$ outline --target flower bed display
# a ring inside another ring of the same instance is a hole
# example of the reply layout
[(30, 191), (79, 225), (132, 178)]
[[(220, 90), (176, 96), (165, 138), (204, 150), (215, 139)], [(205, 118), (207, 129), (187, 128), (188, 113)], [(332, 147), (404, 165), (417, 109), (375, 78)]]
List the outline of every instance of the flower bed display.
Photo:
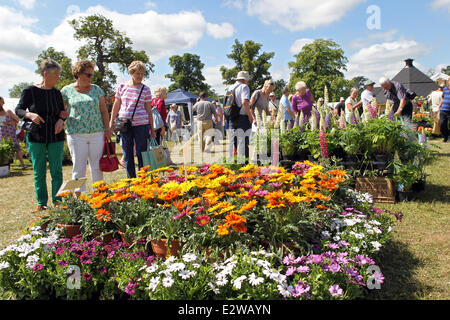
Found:
[[(12, 293), (18, 299), (287, 299), (352, 299), (365, 296), (368, 283), (383, 283), (382, 273), (373, 274), (369, 267), (375, 263), (376, 254), (389, 242), (395, 216), (390, 212), (373, 207), (371, 197), (348, 188), (346, 172), (305, 162), (296, 164), (289, 169), (248, 165), (234, 171), (219, 165), (207, 165), (200, 167), (163, 168), (153, 171), (144, 168), (136, 179), (127, 179), (108, 185), (102, 182), (96, 183), (94, 192), (77, 199), (70, 193), (64, 195), (62, 206), (40, 221), (15, 242), (0, 252), (0, 291)], [(177, 240), (180, 246), (176, 255), (170, 249), (165, 257), (155, 257), (150, 242), (158, 239)], [(64, 230), (56, 227), (66, 215), (78, 219), (82, 234), (71, 238), (64, 238)], [(108, 243), (96, 240), (100, 234), (116, 234), (117, 238)], [(126, 244), (118, 240), (117, 231), (125, 232), (130, 243)], [(45, 231), (38, 225), (47, 223)]]

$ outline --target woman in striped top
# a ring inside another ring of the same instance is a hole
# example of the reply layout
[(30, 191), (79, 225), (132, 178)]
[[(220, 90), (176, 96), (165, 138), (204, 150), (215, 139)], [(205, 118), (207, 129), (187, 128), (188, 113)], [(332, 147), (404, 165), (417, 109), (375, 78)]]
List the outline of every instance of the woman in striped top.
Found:
[(128, 68), (131, 80), (121, 84), (117, 89), (116, 93), (110, 121), (110, 126), (114, 132), (114, 122), (117, 116), (131, 119), (132, 126), (131, 130), (121, 133), (122, 145), (126, 170), (128, 178), (136, 178), (136, 172), (134, 158), (134, 145), (138, 161), (139, 170), (143, 165), (141, 153), (147, 149), (147, 142), (150, 136), (155, 138), (155, 133), (153, 129), (152, 104), (152, 97), (150, 88), (142, 83), (146, 70), (145, 64), (140, 61), (133, 61)]

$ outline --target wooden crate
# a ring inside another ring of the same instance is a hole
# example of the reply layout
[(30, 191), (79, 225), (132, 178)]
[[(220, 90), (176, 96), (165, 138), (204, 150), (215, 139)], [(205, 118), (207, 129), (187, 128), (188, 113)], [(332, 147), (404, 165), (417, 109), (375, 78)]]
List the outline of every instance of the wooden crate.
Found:
[(374, 202), (387, 203), (395, 203), (395, 187), (393, 182), (388, 178), (379, 177), (373, 178), (360, 177), (356, 179), (356, 191), (372, 194)]

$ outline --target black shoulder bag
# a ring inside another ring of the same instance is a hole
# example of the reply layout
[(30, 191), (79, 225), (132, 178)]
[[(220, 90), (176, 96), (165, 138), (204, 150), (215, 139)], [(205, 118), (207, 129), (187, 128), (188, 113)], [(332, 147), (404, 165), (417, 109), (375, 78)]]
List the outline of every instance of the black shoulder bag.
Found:
[(135, 106), (131, 119), (128, 119), (124, 117), (117, 117), (114, 122), (114, 125), (115, 131), (120, 131), (118, 132), (124, 133), (126, 132), (132, 128), (132, 120), (136, 111), (142, 92), (144, 88), (144, 84), (142, 87)]

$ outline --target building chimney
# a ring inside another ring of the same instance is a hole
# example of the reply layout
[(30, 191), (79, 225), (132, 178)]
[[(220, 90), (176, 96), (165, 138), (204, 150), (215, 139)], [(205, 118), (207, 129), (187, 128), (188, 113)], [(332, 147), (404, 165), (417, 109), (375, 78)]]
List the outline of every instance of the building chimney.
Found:
[(406, 64), (406, 67), (413, 67), (413, 63), (414, 59), (409, 58), (409, 59), (404, 60)]

